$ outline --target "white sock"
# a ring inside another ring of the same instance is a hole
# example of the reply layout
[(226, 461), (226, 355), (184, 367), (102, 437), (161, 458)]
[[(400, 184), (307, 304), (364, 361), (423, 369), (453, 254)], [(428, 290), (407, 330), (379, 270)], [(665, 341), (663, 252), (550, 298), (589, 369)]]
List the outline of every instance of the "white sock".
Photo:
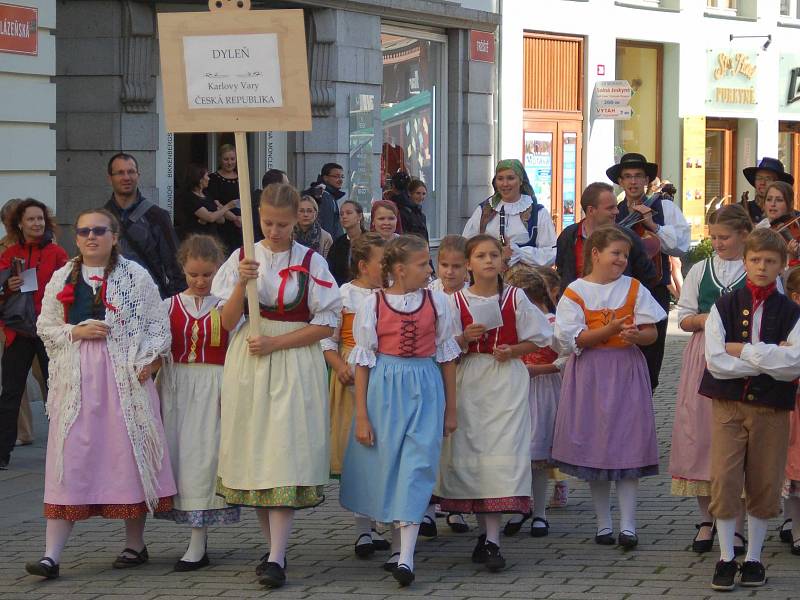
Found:
[(476, 518), (478, 526), (479, 535), (486, 534), (486, 515), (482, 513), (476, 514)]
[(191, 528), (191, 530), (191, 535), (189, 545), (181, 560), (187, 562), (197, 562), (202, 559), (206, 552), (207, 527)]
[(737, 518), (723, 519), (717, 518), (716, 521), (717, 532), (721, 555), (719, 559), (728, 562), (734, 559), (734, 549)]
[(435, 522), (436, 516), (436, 505), (434, 504), (429, 504), (425, 512), (425, 517), (429, 517), (431, 521)]
[(61, 519), (47, 519), (46, 526), (46, 541), (45, 556), (50, 557), (57, 565), (60, 561), (61, 554), (67, 542), (75, 522)]
[(286, 508), (269, 508), (270, 546), (269, 562), (274, 562), (283, 567), (289, 538), (291, 534), (294, 514), (294, 510)]
[(510, 517), (508, 522), (511, 523), (519, 523), (523, 521), (524, 515), (517, 513), (515, 513)]
[(401, 539), (400, 528), (397, 526), (393, 526), (392, 529), (391, 546), (391, 550), (392, 554), (399, 554), (401, 547)]
[(610, 505), (610, 489), (611, 485), (610, 481), (596, 480), (598, 481), (589, 481), (589, 485), (596, 514), (597, 524), (597, 534), (613, 533)]
[[(533, 494), (532, 498), (533, 502), (532, 512), (534, 517), (546, 519), (547, 495), (549, 479), (547, 470), (539, 469), (533, 471), (532, 475), (533, 487)], [(545, 527), (543, 523), (537, 521), (532, 524), (532, 527)]]
[(768, 520), (756, 517), (748, 513), (748, 547), (745, 561), (761, 561), (761, 553), (768, 527)]
[(786, 518), (792, 519), (792, 531), (793, 541), (800, 540), (800, 498), (792, 496), (786, 499), (785, 504)]
[(366, 517), (356, 513), (354, 513), (354, 517), (357, 539), (357, 545), (371, 543), (372, 537), (371, 535), (372, 521), (369, 517)]
[(624, 479), (616, 481), (616, 488), (620, 512), (620, 532), (625, 531), (636, 534), (636, 512), (638, 485), (639, 479)]
[(399, 529), (401, 543), (400, 554), (398, 561), (398, 565), (403, 564), (407, 566), (412, 572), (414, 569), (414, 554), (419, 528), (419, 524), (401, 526)]
[(270, 531), (269, 520), (269, 509), (263, 508), (255, 508), (255, 512), (264, 538), (269, 545), (271, 537)]
[(502, 513), (486, 513), (484, 516), (485, 520), (486, 534), (486, 543), (491, 542), (499, 546), (500, 532), (502, 517)]
[(137, 551), (141, 551), (145, 548), (144, 535), (146, 516), (142, 516), (134, 519), (125, 519), (126, 543), (126, 548), (130, 548)]

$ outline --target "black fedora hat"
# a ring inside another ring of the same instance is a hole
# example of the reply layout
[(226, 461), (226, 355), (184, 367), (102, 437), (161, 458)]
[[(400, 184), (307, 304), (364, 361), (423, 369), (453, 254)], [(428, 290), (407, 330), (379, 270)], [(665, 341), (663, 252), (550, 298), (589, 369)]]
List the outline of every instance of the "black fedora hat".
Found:
[(785, 172), (783, 163), (777, 159), (769, 157), (763, 157), (757, 166), (744, 168), (742, 173), (746, 179), (751, 185), (755, 186), (755, 176), (758, 170), (765, 170), (773, 172), (778, 176), (778, 180), (793, 185), (795, 180), (792, 175)]
[(620, 162), (607, 169), (606, 174), (613, 183), (617, 184), (622, 170), (626, 168), (640, 168), (644, 170), (650, 180), (652, 180), (656, 177), (658, 170), (658, 164), (648, 162), (644, 155), (637, 153), (626, 153), (620, 158)]

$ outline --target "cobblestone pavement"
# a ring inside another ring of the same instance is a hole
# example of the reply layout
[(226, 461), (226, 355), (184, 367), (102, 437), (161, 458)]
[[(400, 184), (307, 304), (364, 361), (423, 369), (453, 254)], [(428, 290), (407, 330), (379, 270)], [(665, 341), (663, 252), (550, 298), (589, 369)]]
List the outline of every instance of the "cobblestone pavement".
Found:
[[(582, 482), (573, 482), (569, 507), (549, 511), (550, 537), (535, 539), (523, 534), (501, 541), (509, 567), (504, 573), (491, 574), (469, 561), (475, 534), (453, 534), (440, 519), (438, 539), (418, 543), (416, 562), (417, 581), (408, 589), (399, 589), (395, 581), (380, 568), (383, 555), (364, 562), (353, 555), (354, 536), (349, 516), (337, 503), (337, 484), (327, 486), (327, 501), (316, 509), (299, 513), (289, 552), (288, 585), (272, 593), (259, 586), (253, 570), (265, 547), (252, 511), (236, 526), (211, 530), (209, 541), (211, 567), (192, 573), (174, 573), (171, 566), (184, 553), (188, 530), (174, 524), (149, 520), (146, 535), (151, 562), (135, 570), (113, 570), (109, 564), (125, 542), (120, 522), (95, 519), (77, 525), (63, 558), (60, 580), (44, 582), (24, 574), (23, 562), (40, 557), (44, 547), (44, 522), (41, 512), (44, 449), (42, 443), (15, 450), (10, 471), (0, 473), (0, 599), (55, 600), (189, 598), (252, 598), (268, 596), (322, 600), (350, 597), (362, 600), (405, 598), (412, 596), (443, 596), (451, 600), (489, 598), (607, 599), (644, 598), (654, 596), (692, 600), (718, 596), (708, 588), (717, 552), (699, 556), (689, 550), (696, 520), (694, 500), (672, 498), (666, 472), (674, 399), (686, 337), (671, 324), (661, 384), (655, 399), (662, 475), (642, 481), (639, 508), (640, 548), (627, 554), (615, 547), (602, 547), (593, 543), (594, 519), (587, 487)], [(739, 588), (734, 597), (752, 596), (764, 600), (800, 597), (800, 558), (791, 555), (772, 527), (763, 554), (769, 577), (768, 585), (753, 592)], [(39, 431), (45, 430), (40, 416)]]

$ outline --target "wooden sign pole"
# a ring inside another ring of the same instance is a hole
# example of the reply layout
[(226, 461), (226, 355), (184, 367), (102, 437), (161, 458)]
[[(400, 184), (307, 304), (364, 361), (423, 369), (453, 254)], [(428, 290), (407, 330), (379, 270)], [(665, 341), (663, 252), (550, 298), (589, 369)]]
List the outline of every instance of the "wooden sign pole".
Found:
[[(249, 164), (246, 132), (237, 132), (235, 134), (235, 142), (237, 158), (237, 167), (239, 186), (239, 193), (244, 255), (246, 259), (255, 260), (254, 241), (254, 229), (249, 168)], [(260, 334), (260, 313), (257, 286), (257, 280), (249, 280), (246, 286), (246, 295), (248, 303), (249, 325), (250, 336), (256, 336)]]

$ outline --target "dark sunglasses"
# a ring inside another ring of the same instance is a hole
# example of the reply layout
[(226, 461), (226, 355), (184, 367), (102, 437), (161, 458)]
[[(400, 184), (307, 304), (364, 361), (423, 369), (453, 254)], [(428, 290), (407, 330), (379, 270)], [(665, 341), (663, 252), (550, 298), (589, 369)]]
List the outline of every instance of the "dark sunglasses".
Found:
[(111, 228), (106, 226), (98, 226), (96, 227), (85, 227), (75, 229), (77, 236), (85, 238), (90, 236), (90, 234), (94, 234), (96, 237), (100, 237), (104, 236), (107, 232), (111, 231)]

